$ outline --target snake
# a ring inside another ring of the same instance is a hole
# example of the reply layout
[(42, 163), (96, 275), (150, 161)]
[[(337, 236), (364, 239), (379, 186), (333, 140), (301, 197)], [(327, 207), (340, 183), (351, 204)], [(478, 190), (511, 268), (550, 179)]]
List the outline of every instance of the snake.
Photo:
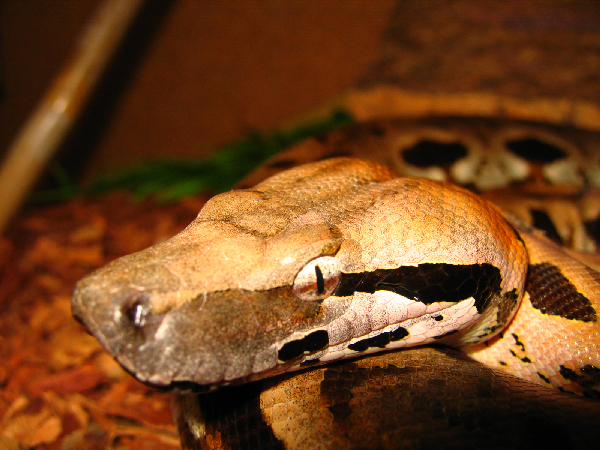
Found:
[[(402, 449), (435, 448), (577, 448), (598, 444), (600, 421), (600, 263), (596, 254), (600, 221), (598, 131), (530, 120), (526, 117), (457, 117), (443, 111), (434, 118), (362, 117), (358, 123), (305, 141), (273, 158), (239, 183), (236, 189), (211, 198), (188, 228), (167, 241), (114, 261), (80, 280), (71, 299), (73, 314), (135, 378), (156, 388), (175, 390), (174, 415), (184, 449)], [(361, 99), (394, 97), (387, 89), (382, 97), (379, 82), (358, 94)]]
[[(361, 159), (337, 157), (283, 171), (248, 189), (239, 189), (213, 197), (185, 231), (161, 244), (117, 260), (80, 281), (73, 296), (73, 313), (125, 368), (139, 380), (163, 389), (210, 390), (387, 350), (433, 343), (459, 348), (475, 360), (538, 384), (597, 399), (600, 395), (600, 329), (597, 316), (600, 273), (528, 225), (483, 198), (453, 184), (414, 177), (400, 177), (385, 165)], [(399, 367), (387, 361), (383, 367)]]

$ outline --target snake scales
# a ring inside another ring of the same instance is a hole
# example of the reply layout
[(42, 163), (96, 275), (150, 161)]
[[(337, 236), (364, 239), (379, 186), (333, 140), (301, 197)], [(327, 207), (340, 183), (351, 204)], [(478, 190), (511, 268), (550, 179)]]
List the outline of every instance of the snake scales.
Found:
[[(214, 197), (187, 230), (166, 243), (115, 262), (80, 281), (73, 300), (73, 312), (134, 377), (156, 386), (188, 389), (261, 379), (255, 383), (233, 386), (198, 395), (177, 395), (175, 412), (184, 448), (316, 449), (487, 448), (581, 447), (598, 444), (600, 417), (599, 386), (598, 275), (596, 258), (556, 247), (530, 226), (543, 228), (547, 236), (577, 250), (595, 250), (598, 212), (598, 134), (592, 131), (511, 120), (449, 117), (425, 120), (370, 120), (305, 142), (272, 160), (239, 185), (249, 189)], [(420, 348), (355, 358), (366, 353), (421, 343), (442, 343), (462, 347), (473, 359), (448, 348)], [(412, 179), (398, 179), (388, 168), (404, 175), (443, 179), (470, 187), (488, 201), (448, 186)], [(255, 187), (250, 187), (276, 172), (301, 163), (322, 159), (326, 161), (285, 172)], [(334, 360), (335, 364), (293, 373), (276, 374)], [(344, 159), (325, 159), (338, 156), (375, 160), (384, 166)]]

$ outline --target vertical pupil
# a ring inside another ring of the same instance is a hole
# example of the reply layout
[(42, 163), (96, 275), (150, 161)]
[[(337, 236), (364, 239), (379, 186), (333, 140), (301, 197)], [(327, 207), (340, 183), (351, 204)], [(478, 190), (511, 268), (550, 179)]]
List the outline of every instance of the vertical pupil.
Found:
[(321, 270), (319, 266), (315, 266), (315, 271), (317, 286), (317, 293), (320, 294), (324, 293), (325, 289), (325, 284), (323, 275)]

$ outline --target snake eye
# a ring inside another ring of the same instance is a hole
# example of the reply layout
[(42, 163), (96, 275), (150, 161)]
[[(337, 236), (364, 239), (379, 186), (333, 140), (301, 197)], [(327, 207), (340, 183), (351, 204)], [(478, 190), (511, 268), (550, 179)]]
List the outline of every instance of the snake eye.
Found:
[(339, 283), (341, 275), (338, 262), (336, 258), (329, 256), (323, 256), (314, 259), (307, 263), (297, 274), (293, 285), (293, 292), (299, 298), (306, 301), (315, 301), (322, 300), (330, 296), (335, 290)]

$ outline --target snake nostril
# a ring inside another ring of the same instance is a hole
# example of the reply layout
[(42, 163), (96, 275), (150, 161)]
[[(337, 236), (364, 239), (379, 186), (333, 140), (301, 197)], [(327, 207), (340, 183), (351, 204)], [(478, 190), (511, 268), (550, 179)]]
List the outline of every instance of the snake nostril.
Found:
[(151, 309), (149, 305), (149, 300), (147, 294), (143, 293), (136, 293), (131, 296), (124, 304), (122, 308), (123, 313), (135, 327), (140, 328), (144, 327), (146, 325), (148, 316), (150, 315)]

